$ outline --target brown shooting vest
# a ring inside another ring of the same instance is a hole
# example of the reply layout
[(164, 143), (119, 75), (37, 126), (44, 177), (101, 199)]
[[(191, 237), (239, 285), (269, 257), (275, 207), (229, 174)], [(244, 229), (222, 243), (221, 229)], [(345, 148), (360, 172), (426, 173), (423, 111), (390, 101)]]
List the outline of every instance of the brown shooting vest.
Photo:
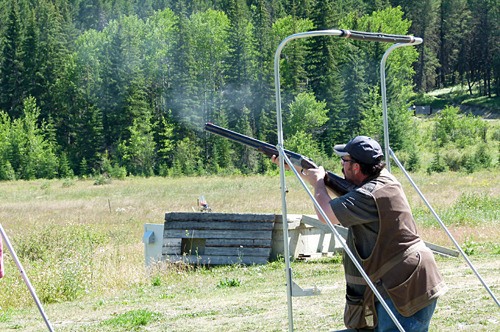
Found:
[[(376, 242), (372, 252), (366, 259), (362, 259), (356, 249), (355, 240), (352, 228), (357, 226), (350, 226), (347, 241), (349, 247), (383, 297), (390, 297), (400, 314), (406, 317), (411, 316), (428, 305), (434, 300), (446, 292), (446, 286), (439, 273), (432, 253), (418, 236), (416, 226), (408, 202), (399, 182), (389, 172), (383, 172), (373, 181), (361, 187), (371, 193), (375, 201), (379, 215), (379, 228)], [(345, 265), (347, 288), (359, 291), (365, 289), (362, 297), (350, 297), (348, 290), (345, 317), (346, 327), (352, 328), (375, 327), (377, 323), (374, 294), (350, 259), (346, 257)], [(358, 228), (358, 241), (362, 241), (361, 234)]]

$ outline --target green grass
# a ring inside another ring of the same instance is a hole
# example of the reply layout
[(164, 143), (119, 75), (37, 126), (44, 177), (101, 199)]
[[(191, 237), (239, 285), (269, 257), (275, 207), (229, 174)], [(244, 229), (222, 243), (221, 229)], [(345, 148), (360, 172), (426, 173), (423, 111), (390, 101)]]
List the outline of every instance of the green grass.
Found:
[(115, 329), (124, 329), (128, 331), (133, 331), (138, 330), (142, 327), (148, 325), (153, 322), (157, 320), (161, 317), (160, 313), (153, 312), (146, 310), (133, 310), (117, 315), (114, 317), (106, 320), (101, 323), (104, 326), (109, 326)]
[[(464, 226), (477, 227), (489, 225), (495, 225), (500, 219), (500, 197), (493, 197), (485, 193), (466, 193), (459, 196), (451, 206), (440, 208), (436, 211), (440, 218), (447, 221), (447, 226)], [(414, 213), (425, 226), (432, 226), (435, 221), (434, 217), (427, 208), (423, 206), (414, 210)]]
[(221, 280), (220, 280), (218, 285), (216, 286), (219, 288), (238, 287), (241, 285), (241, 281), (238, 279), (233, 278), (231, 279), (225, 278)]
[[(23, 264), (25, 270), (43, 303), (48, 316), (57, 331), (191, 331), (199, 329), (206, 331), (284, 331), (288, 326), (284, 265), (282, 260), (259, 266), (221, 266), (212, 268), (180, 264), (158, 264), (147, 270), (144, 266), (144, 247), (141, 241), (144, 223), (162, 223), (166, 212), (192, 211), (200, 195), (204, 195), (214, 212), (281, 213), (281, 195), (278, 176), (235, 176), (231, 177), (168, 178), (131, 178), (98, 186), (89, 180), (51, 180), (7, 182), (0, 183), (0, 219)], [(428, 175), (422, 172), (413, 174), (413, 179), (439, 214), (498, 295), (500, 286), (500, 225), (499, 221), (500, 169), (469, 174), (453, 173)], [(316, 286), (322, 295), (294, 299), (293, 307), (295, 328), (299, 331), (322, 331), (342, 328), (344, 293), (343, 269), (339, 255), (317, 261), (293, 262), (294, 282), (305, 288)], [(488, 331), (498, 325), (498, 310), (461, 259), (446, 259), (438, 257), (438, 263), (451, 290), (440, 302), (431, 331), (460, 330)], [(10, 256), (5, 253), (6, 277), (0, 280), (0, 331), (43, 331), (44, 324)], [(428, 214), (419, 197), (396, 168), (395, 174), (402, 181), (424, 239), (439, 244), (450, 246), (448, 239)], [(296, 179), (290, 175), (287, 179), (289, 213), (314, 214), (312, 204)]]

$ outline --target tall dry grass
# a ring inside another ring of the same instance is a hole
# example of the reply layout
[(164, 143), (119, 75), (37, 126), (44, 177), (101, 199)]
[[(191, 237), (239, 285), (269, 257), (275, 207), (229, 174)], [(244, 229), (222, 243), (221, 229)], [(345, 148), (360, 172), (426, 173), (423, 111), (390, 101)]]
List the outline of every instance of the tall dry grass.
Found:
[[(51, 180), (0, 182), (0, 219), (43, 303), (70, 302), (87, 297), (110, 296), (132, 287), (148, 284), (151, 278), (145, 271), (142, 239), (144, 223), (163, 223), (164, 213), (174, 211), (191, 211), (196, 208), (198, 196), (204, 195), (214, 212), (269, 213), (281, 214), (281, 194), (279, 176), (236, 176), (230, 177), (162, 178), (130, 178), (96, 186), (92, 180)], [(443, 220), (457, 237), (459, 243), (478, 244), (475, 250), (499, 250), (497, 244), (500, 233), (500, 190), (499, 185), (500, 175), (498, 171), (469, 174), (414, 174), (414, 180), (437, 211), (445, 214)], [(8, 252), (5, 259), (7, 276), (0, 281), (1, 308), (20, 308), (33, 304)], [(449, 241), (426, 210), (421, 200), (398, 171), (394, 170), (406, 189), (410, 203), (416, 212), (417, 221), (425, 240), (449, 246)], [(290, 175), (287, 179), (287, 199), (288, 213), (313, 214), (312, 204), (297, 179)], [(475, 201), (469, 207), (466, 203), (471, 200)]]

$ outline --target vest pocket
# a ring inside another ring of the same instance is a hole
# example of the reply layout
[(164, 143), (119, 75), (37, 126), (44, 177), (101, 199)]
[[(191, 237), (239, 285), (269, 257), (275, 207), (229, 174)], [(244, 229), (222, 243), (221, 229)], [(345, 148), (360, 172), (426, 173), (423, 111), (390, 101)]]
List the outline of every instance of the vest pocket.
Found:
[(347, 328), (358, 329), (373, 326), (373, 315), (365, 306), (362, 298), (357, 298), (348, 295), (346, 298), (346, 303), (344, 311), (344, 323)]
[[(422, 280), (419, 279), (419, 272), (422, 266), (422, 256), (421, 252), (415, 252), (405, 259), (401, 265), (398, 265), (398, 274), (393, 273), (389, 273), (386, 275), (393, 277), (391, 278), (384, 277), (383, 283), (389, 296), (400, 314), (406, 317), (411, 316), (414, 312), (411, 307), (412, 305), (411, 301), (418, 295), (422, 288)], [(399, 275), (399, 278), (393, 278)]]

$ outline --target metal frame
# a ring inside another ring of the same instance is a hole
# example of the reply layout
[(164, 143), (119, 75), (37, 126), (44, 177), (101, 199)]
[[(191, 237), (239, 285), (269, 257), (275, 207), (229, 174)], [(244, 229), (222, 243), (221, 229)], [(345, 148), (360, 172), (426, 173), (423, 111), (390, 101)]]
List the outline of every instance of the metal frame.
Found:
[(462, 249), (456, 240), (435, 211), (418, 187), (412, 179), (404, 167), (400, 162), (392, 150), (393, 149), (389, 149), (391, 156), (394, 160), (396, 164), (403, 172), (407, 178), (431, 212), (434, 216), (437, 221), (444, 230), (447, 235), (453, 243), (462, 256), (469, 266), (481, 283), (495, 303), (500, 307), (499, 301), (479, 273), (470, 260), (467, 255)]
[(498, 301), (493, 294), (446, 227), (439, 218), (394, 154), (389, 145), (389, 133), (386, 91), (385, 66), (389, 54), (397, 48), (421, 44), (423, 40), (419, 37), (382, 34), (344, 30), (321, 30), (294, 34), (287, 37), (281, 42), (276, 51), (274, 61), (277, 128), (278, 142), (277, 146), (280, 156), (279, 160), (282, 203), (282, 214), (285, 262), (286, 266), (287, 293), (288, 311), (289, 331), (293, 331), (293, 312), (292, 297), (298, 286), (293, 281), (290, 260), (287, 215), (285, 169), (285, 162), (295, 174), (313, 202), (317, 210), (325, 220), (335, 236), (352, 261), (400, 331), (404, 330), (377, 290), (336, 229), (326, 215), (303, 180), (284, 152), (281, 104), (281, 92), (279, 68), (279, 63), (282, 50), (287, 43), (296, 39), (320, 36), (334, 36), (367, 41), (392, 42), (396, 43), (387, 49), (382, 58), (380, 65), (381, 87), (383, 115), (385, 155), (388, 170), (390, 171), (390, 155), (394, 158), (396, 164), (400, 167), (439, 222), (476, 275), (498, 305)]
[[(278, 144), (277, 148), (280, 154), (280, 176), (282, 203), (282, 214), (284, 245), (284, 251), (286, 270), (289, 331), (293, 331), (292, 285), (293, 287), (292, 273), (290, 265), (290, 259), (288, 233), (286, 196), (285, 161), (295, 174), (310, 197), (319, 212), (326, 221), (328, 225), (354, 264), (400, 331), (404, 332), (404, 330), (382, 297), (345, 242), (326, 215), (326, 214), (318, 203), (309, 189), (293, 166), (284, 152), (283, 141), (283, 131), (281, 107), (281, 94), (279, 68), (279, 64), (281, 52), (285, 45), (289, 42), (296, 39), (320, 36), (339, 36), (361, 40), (384, 41), (403, 41), (395, 45), (386, 52), (387, 54), (397, 47), (414, 45), (422, 43), (422, 39), (409, 36), (400, 36), (377, 34), (343, 30), (322, 30), (299, 33), (289, 36), (281, 42), (276, 51), (274, 60), (275, 82)], [(385, 85), (383, 89), (385, 92)]]
[(396, 44), (387, 50), (382, 59), (380, 67), (382, 91), (383, 112), (384, 128), (385, 152), (387, 168), (390, 172), (390, 156), (392, 157), (398, 167), (402, 170), (406, 177), (429, 209), (435, 218), (469, 266), (496, 304), (500, 307), (500, 302), (486, 283), (461, 247), (425, 197), (404, 167), (400, 162), (392, 150), (389, 145), (389, 139), (388, 116), (386, 97), (385, 76), (385, 64), (389, 53), (392, 49), (405, 45), (400, 45)]

